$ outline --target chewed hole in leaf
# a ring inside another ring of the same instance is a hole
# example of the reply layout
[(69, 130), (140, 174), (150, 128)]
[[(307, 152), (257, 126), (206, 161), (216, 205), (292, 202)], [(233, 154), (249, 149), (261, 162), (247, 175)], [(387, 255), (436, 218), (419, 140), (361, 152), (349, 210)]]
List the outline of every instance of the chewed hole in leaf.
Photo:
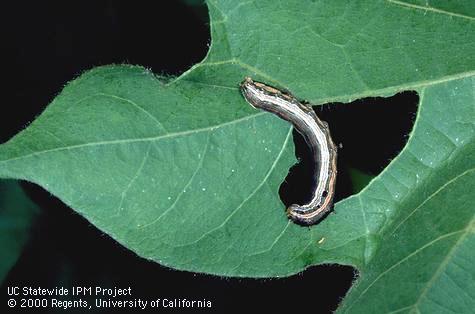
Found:
[[(364, 174), (369, 178), (377, 175), (396, 157), (406, 144), (414, 123), (419, 99), (417, 93), (408, 91), (397, 94), (391, 97), (375, 97), (360, 99), (350, 103), (337, 103), (327, 104), (314, 108), (318, 116), (329, 124), (332, 139), (338, 147), (338, 174), (336, 186), (335, 202), (347, 197), (363, 188), (360, 182), (355, 182), (354, 173)], [(314, 164), (310, 150), (303, 138), (298, 132), (294, 131), (293, 136), (295, 147), (296, 156), (299, 162), (291, 168), (279, 191), (282, 200), (286, 206), (296, 203), (300, 204), (310, 200), (314, 185)], [(368, 183), (367, 179), (363, 185)]]

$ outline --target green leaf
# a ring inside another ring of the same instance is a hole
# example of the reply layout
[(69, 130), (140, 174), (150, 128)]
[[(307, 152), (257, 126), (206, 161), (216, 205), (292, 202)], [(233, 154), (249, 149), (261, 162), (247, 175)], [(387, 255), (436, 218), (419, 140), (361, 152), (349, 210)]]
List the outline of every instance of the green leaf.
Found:
[[(475, 109), (474, 92), (475, 80), (473, 77), (432, 86), (423, 90), (419, 114), (414, 131), (407, 146), (394, 163), (359, 196), (365, 207), (374, 202), (388, 202), (389, 206), (395, 206), (394, 213), (378, 235), (379, 248), (367, 265), (361, 267), (360, 278), (345, 300), (340, 312), (357, 313), (367, 313), (376, 307), (381, 312), (416, 312), (439, 313), (444, 312), (469, 313), (474, 309), (475, 277), (475, 199), (472, 194), (475, 189), (475, 146), (474, 135)], [(376, 181), (381, 181), (384, 192), (377, 194), (368, 193), (376, 186)], [(376, 195), (381, 199), (370, 202), (364, 201)], [(372, 213), (365, 209), (366, 218)]]
[[(271, 277), (294, 274), (311, 265), (332, 262), (355, 265), (364, 274), (385, 246), (389, 250), (400, 243), (383, 240), (387, 230), (402, 222), (416, 205), (430, 206), (431, 195), (465, 172), (463, 189), (474, 188), (471, 178), (474, 125), (473, 71), (475, 67), (473, 11), (463, 15), (392, 1), (288, 1), (284, 2), (266, 1), (209, 1), (212, 44), (206, 59), (178, 78), (166, 81), (139, 67), (125, 65), (95, 68), (68, 84), (61, 93), (29, 127), (0, 147), (0, 176), (25, 179), (41, 185), (116, 240), (139, 255), (177, 269), (233, 276)], [(415, 128), (404, 151), (362, 192), (338, 203), (333, 214), (316, 226), (304, 228), (287, 221), (277, 190), (295, 160), (290, 126), (273, 115), (255, 111), (241, 97), (237, 86), (246, 75), (291, 91), (298, 97), (319, 104), (330, 101), (348, 101), (360, 97), (390, 95), (406, 89), (416, 89), (422, 97)], [(444, 197), (437, 205), (451, 208), (454, 200)], [(470, 207), (453, 207), (452, 216)], [(405, 221), (398, 232), (406, 228)]]
[(0, 283), (3, 281), (10, 270), (16, 262), (23, 250), (23, 248), (28, 239), (31, 225), (35, 216), (38, 212), (38, 208), (25, 194), (17, 182), (9, 180), (0, 180), (0, 245), (1, 249), (0, 270)]

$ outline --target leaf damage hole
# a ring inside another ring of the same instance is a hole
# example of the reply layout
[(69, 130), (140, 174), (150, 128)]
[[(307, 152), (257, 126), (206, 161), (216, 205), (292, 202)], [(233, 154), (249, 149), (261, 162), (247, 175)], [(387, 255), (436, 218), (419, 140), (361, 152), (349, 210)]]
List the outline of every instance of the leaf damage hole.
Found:
[[(419, 99), (418, 93), (412, 91), (405, 91), (390, 97), (372, 97), (356, 100), (350, 103), (332, 103), (319, 106), (314, 108), (318, 116), (329, 124), (332, 139), (338, 147), (338, 155), (336, 191), (334, 201), (335, 203), (359, 191), (366, 186), (373, 177), (378, 175), (399, 153), (405, 145), (412, 130), (416, 116)], [(314, 176), (314, 162), (309, 148), (301, 135), (294, 130), (293, 135), (296, 157), (299, 162), (292, 167), (280, 187), (279, 192), (282, 201), (286, 206), (308, 202), (312, 195), (312, 190), (316, 184)]]

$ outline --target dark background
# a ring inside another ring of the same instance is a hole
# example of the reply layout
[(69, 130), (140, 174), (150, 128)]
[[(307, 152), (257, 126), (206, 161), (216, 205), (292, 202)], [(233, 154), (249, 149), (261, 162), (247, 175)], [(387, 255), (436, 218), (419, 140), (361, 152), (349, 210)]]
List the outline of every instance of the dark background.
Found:
[[(4, 78), (0, 119), (0, 143), (5, 142), (34, 119), (61, 90), (63, 86), (86, 70), (96, 66), (114, 63), (128, 63), (142, 65), (160, 74), (179, 75), (205, 57), (210, 39), (207, 11), (205, 5), (188, 5), (180, 1), (169, 0), (144, 3), (112, 1), (19, 1), (2, 5), (1, 14), (3, 61), (2, 74)], [(71, 287), (76, 285), (111, 287), (132, 287), (133, 297), (151, 300), (158, 297), (212, 300), (212, 309), (173, 309), (173, 313), (190, 312), (222, 312), (227, 310), (308, 311), (326, 313), (335, 309), (357, 275), (356, 271), (349, 266), (329, 265), (312, 267), (298, 275), (282, 279), (234, 279), (176, 271), (138, 257), (101, 232), (72, 210), (38, 186), (23, 181), (22, 186), (32, 200), (41, 207), (41, 213), (31, 229), (31, 238), (18, 262), (1, 287), (0, 306), (2, 313), (6, 313), (7, 286)], [(357, 169), (371, 175), (377, 175), (403, 147), (413, 124), (418, 98), (415, 92), (405, 92), (389, 98), (371, 98), (359, 100), (349, 104), (330, 104), (315, 108), (318, 115), (329, 123), (334, 141), (340, 144), (338, 166), (337, 201), (357, 191), (350, 179), (349, 169)], [(302, 201), (310, 195), (311, 182), (310, 171), (311, 160), (307, 147), (299, 135), (295, 133), (294, 137), (301, 162), (292, 168), (279, 193), (285, 204)]]

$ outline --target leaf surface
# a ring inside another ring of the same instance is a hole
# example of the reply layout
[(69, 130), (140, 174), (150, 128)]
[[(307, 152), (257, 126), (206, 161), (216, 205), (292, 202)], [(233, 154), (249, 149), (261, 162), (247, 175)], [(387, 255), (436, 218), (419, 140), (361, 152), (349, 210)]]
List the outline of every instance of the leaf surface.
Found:
[[(396, 250), (396, 241), (385, 241), (389, 230), (399, 224), (395, 234), (405, 231), (417, 215), (410, 215), (415, 208), (428, 206), (429, 210), (416, 210), (415, 213), (432, 212), (434, 192), (440, 208), (453, 208), (450, 216), (466, 217), (454, 231), (469, 230), (473, 206), (455, 206), (452, 197), (435, 192), (449, 184), (457, 197), (473, 187), (474, 84), (473, 79), (475, 64), (472, 10), (456, 15), (390, 1), (334, 1), (330, 3), (309, 1), (209, 1), (212, 42), (207, 58), (174, 80), (160, 79), (142, 67), (119, 65), (96, 68), (69, 83), (41, 115), (26, 129), (0, 147), (0, 177), (30, 180), (41, 185), (116, 240), (139, 255), (177, 269), (231, 276), (271, 277), (294, 274), (311, 265), (332, 262), (356, 265), (363, 273), (384, 250)], [(329, 101), (348, 101), (360, 97), (391, 95), (405, 89), (418, 90), (421, 100), (416, 125), (403, 152), (361, 192), (336, 204), (334, 213), (316, 226), (304, 228), (288, 222), (278, 195), (278, 188), (295, 160), (290, 126), (273, 115), (253, 110), (240, 95), (238, 85), (246, 75), (290, 91), (300, 98), (319, 104)], [(411, 240), (418, 234), (407, 234)]]
[(430, 87), (423, 90), (421, 107), (413, 134), (405, 150), (381, 178), (387, 177), (386, 186), (388, 192), (393, 191), (396, 204), (395, 214), (378, 235), (380, 247), (369, 263), (361, 268), (360, 278), (352, 288), (340, 311), (350, 313), (367, 313), (376, 307), (381, 312), (471, 313), (475, 305), (475, 266), (475, 199), (473, 195), (475, 188), (475, 158), (474, 123), (475, 119), (474, 78), (468, 78)]

